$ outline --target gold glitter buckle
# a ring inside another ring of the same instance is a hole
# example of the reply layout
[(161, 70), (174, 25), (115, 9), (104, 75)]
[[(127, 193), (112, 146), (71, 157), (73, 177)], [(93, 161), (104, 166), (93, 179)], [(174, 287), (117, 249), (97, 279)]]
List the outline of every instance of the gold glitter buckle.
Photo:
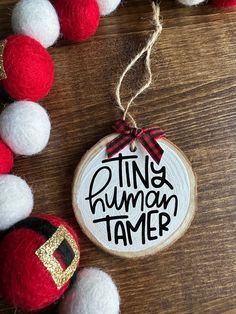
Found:
[(0, 42), (0, 80), (6, 79), (7, 77), (4, 67), (4, 63), (3, 56), (4, 49), (7, 41), (5, 40), (1, 41)]
[[(61, 225), (53, 235), (53, 236), (44, 243), (35, 253), (39, 258), (46, 268), (50, 273), (58, 289), (60, 289), (73, 275), (77, 267), (80, 257), (80, 253), (78, 249), (77, 245), (74, 239), (65, 227)], [(72, 249), (74, 253), (74, 258), (70, 265), (64, 270), (58, 261), (53, 255), (53, 254), (64, 240), (67, 240)]]

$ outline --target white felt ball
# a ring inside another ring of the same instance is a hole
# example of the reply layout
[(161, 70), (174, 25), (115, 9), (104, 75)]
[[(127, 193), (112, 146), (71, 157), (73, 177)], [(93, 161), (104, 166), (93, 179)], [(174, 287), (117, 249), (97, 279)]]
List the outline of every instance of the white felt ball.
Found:
[(206, 0), (177, 0), (182, 4), (188, 6), (190, 6), (197, 5), (205, 1)]
[(109, 275), (100, 270), (96, 268), (85, 268), (77, 274), (76, 280), (74, 284), (68, 292), (60, 305), (59, 313), (62, 314), (118, 314), (119, 310), (120, 300), (118, 291), (116, 286)]
[(14, 32), (30, 36), (37, 40), (46, 48), (54, 44), (58, 38), (60, 33), (60, 26), (58, 17), (56, 11), (51, 3), (47, 0), (20, 0), (15, 6), (12, 13), (12, 27)]
[(19, 177), (12, 175), (0, 175), (0, 230), (2, 231), (7, 229), (19, 221), (29, 216), (33, 208), (33, 195), (31, 189), (25, 181)]
[(51, 127), (50, 120), (45, 109), (38, 104), (30, 101), (16, 101), (7, 107), (2, 113), (0, 117), (0, 136), (3, 140), (12, 150), (16, 154), (28, 156), (36, 154), (42, 151), (46, 146), (49, 140)]
[(100, 11), (100, 13), (103, 17), (104, 16), (109, 14), (117, 8), (121, 1), (122, 0), (97, 0), (98, 2), (99, 7)]

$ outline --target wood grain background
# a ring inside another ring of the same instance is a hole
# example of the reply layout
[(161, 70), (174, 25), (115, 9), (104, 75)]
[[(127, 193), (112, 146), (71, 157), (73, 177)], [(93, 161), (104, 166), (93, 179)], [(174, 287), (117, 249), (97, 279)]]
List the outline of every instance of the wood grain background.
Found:
[[(236, 313), (236, 166), (235, 160), (236, 144), (236, 10), (219, 11), (207, 5), (191, 8), (183, 7), (172, 0), (163, 0), (161, 4), (164, 28), (161, 38), (153, 53), (152, 67), (155, 81), (149, 91), (139, 98), (133, 112), (141, 127), (157, 123), (167, 132), (169, 139), (177, 144), (190, 158), (198, 179), (198, 210), (194, 221), (187, 234), (172, 247), (159, 255), (142, 260), (125, 260), (108, 255), (93, 245), (81, 232), (74, 218), (71, 203), (71, 184), (75, 168), (83, 153), (102, 137), (110, 133), (111, 123), (120, 116), (113, 97), (114, 87), (123, 68), (143, 45), (152, 27), (150, 23), (151, 9), (149, 0), (126, 0), (120, 8), (111, 16), (102, 19), (98, 33), (88, 42), (76, 44), (61, 41), (50, 50), (56, 64), (56, 78), (54, 87), (49, 96), (42, 101), (51, 116), (53, 127), (50, 143), (46, 150), (39, 156), (28, 158), (17, 158), (14, 173), (25, 178), (33, 188), (35, 195), (35, 212), (40, 212), (56, 214), (68, 220), (78, 232), (82, 249), (81, 267), (88, 266), (100, 267), (112, 275), (121, 292), (121, 314), (231, 314)], [(10, 10), (15, 1), (0, 0), (0, 32), (1, 38), (10, 33)], [(127, 86), (122, 93), (127, 98), (131, 89), (137, 87), (136, 81), (140, 83), (144, 77), (142, 63), (129, 79)], [(0, 313), (13, 314), (15, 309), (0, 301)], [(56, 305), (42, 313), (57, 313)]]

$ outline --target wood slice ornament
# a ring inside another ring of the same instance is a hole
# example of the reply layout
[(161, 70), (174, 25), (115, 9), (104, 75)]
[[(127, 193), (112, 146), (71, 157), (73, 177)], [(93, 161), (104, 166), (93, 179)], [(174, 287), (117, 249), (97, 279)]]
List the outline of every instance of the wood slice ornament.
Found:
[(196, 201), (196, 184), (195, 177), (189, 162), (181, 150), (168, 140), (163, 138), (158, 141), (164, 152), (159, 165), (152, 158), (137, 140), (135, 153), (132, 151), (129, 145), (118, 154), (108, 160), (106, 146), (118, 135), (112, 134), (102, 140), (87, 152), (79, 164), (75, 176), (73, 192), (73, 204), (76, 218), (85, 234), (97, 245), (112, 254), (127, 257), (135, 257), (148, 255), (159, 251), (169, 246), (182, 236), (189, 226), (194, 216)]
[[(97, 245), (109, 253), (123, 257), (132, 258), (153, 254), (168, 247), (181, 237), (189, 227), (194, 216), (196, 204), (196, 180), (189, 161), (181, 150), (165, 137), (164, 132), (158, 127), (151, 127), (139, 130), (134, 119), (128, 111), (134, 100), (140, 94), (151, 84), (152, 78), (150, 66), (150, 52), (161, 31), (161, 25), (159, 21), (159, 6), (153, 3), (154, 19), (156, 29), (144, 49), (133, 59), (124, 72), (119, 81), (116, 92), (117, 103), (124, 113), (123, 119), (117, 120), (113, 126), (115, 133), (102, 139), (84, 155), (76, 170), (73, 186), (73, 205), (76, 218), (85, 234)], [(125, 108), (121, 103), (120, 90), (123, 80), (126, 74), (143, 54), (146, 54), (146, 64), (149, 75), (149, 80), (131, 99)], [(125, 120), (129, 116), (132, 126)]]

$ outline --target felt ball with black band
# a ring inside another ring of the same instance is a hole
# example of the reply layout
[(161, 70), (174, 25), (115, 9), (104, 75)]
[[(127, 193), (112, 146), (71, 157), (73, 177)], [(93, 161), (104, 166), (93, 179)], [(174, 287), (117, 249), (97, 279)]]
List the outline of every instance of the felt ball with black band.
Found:
[(68, 287), (73, 276), (76, 272), (80, 259), (80, 249), (77, 237), (72, 228), (63, 220), (54, 216), (46, 215), (37, 215), (25, 219), (19, 222), (9, 229), (4, 235), (0, 243), (0, 293), (6, 300), (17, 308), (27, 311), (32, 311), (39, 310), (58, 300)]

